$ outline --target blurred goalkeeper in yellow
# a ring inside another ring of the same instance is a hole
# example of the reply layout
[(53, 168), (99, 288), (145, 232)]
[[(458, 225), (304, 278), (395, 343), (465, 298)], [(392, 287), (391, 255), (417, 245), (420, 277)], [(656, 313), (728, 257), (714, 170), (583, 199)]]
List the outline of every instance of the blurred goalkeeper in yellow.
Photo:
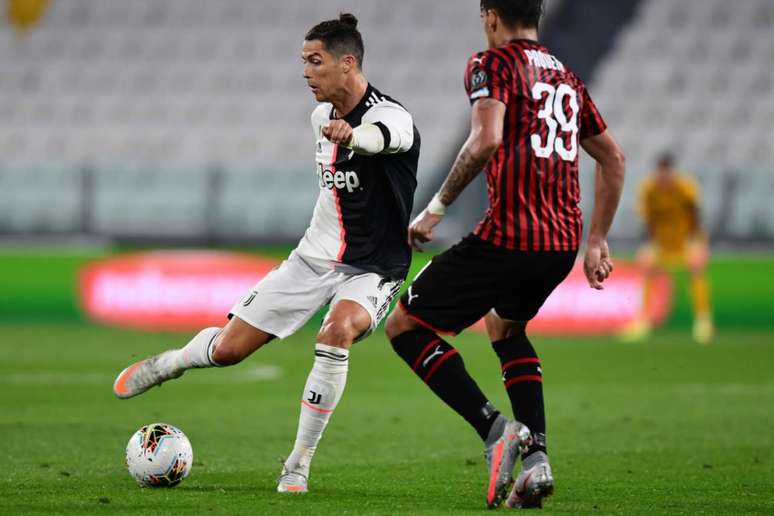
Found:
[(644, 339), (650, 334), (651, 326), (647, 308), (649, 304), (654, 277), (660, 270), (686, 266), (690, 274), (690, 287), (694, 313), (693, 336), (696, 341), (703, 344), (709, 343), (715, 333), (712, 318), (709, 283), (706, 274), (706, 268), (709, 257), (708, 239), (701, 227), (699, 213), (699, 187), (693, 179), (680, 173), (675, 169), (673, 156), (666, 152), (658, 159), (657, 168), (641, 183), (639, 197), (639, 208), (647, 229), (648, 242), (639, 250), (637, 259), (644, 272), (642, 308), (639, 320), (626, 330), (623, 336), (628, 340)]

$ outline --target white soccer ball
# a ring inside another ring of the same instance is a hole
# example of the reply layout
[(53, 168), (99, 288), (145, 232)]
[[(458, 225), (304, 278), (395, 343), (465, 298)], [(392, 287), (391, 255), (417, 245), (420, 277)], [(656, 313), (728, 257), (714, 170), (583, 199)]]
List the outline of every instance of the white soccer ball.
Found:
[(174, 487), (189, 475), (193, 461), (193, 451), (189, 440), (183, 432), (174, 426), (164, 423), (154, 423), (141, 427), (130, 439), (126, 448), (126, 463), (130, 474), (141, 487)]

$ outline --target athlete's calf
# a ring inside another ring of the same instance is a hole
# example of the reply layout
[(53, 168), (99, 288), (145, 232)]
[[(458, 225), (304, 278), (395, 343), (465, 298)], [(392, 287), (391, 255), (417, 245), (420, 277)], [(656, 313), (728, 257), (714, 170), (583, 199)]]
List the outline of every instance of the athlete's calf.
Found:
[(463, 360), (455, 348), (439, 337), (436, 333), (413, 320), (399, 305), (388, 318), (386, 332), (395, 351), (435, 394), (460, 415), (475, 429), (484, 442), (489, 478), (487, 493), (487, 503), (491, 509), (495, 507), (504, 499), (519, 452), (529, 440), (529, 429), (518, 421), (510, 420), (501, 415), (489, 401), (466, 370)]

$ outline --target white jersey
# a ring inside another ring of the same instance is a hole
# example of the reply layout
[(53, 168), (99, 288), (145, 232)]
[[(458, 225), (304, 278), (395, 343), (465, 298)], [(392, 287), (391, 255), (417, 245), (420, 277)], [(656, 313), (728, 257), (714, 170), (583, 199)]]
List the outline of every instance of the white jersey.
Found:
[(375, 272), (387, 277), (404, 278), (408, 270), (411, 254), (407, 241), (407, 229), (413, 204), (420, 140), (411, 115), (404, 107), (369, 85), (363, 98), (355, 108), (343, 118), (354, 128), (363, 123), (374, 124), (383, 132), (385, 147), (381, 153), (373, 156), (360, 155), (351, 150), (332, 143), (322, 135), (322, 128), (337, 116), (331, 103), (320, 104), (312, 113), (311, 120), (316, 142), (316, 173), (320, 187), (320, 191), (311, 222), (296, 251), (302, 257), (311, 262), (324, 262), (336, 267)]

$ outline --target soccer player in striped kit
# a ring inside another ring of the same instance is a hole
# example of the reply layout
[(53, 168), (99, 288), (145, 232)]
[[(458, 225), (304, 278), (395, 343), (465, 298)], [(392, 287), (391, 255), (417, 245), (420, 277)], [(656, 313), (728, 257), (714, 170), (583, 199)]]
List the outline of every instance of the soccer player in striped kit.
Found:
[[(595, 200), (584, 260), (584, 270), (591, 288), (600, 289), (613, 268), (606, 240), (622, 191), (625, 160), (581, 80), (537, 41), (543, 0), (482, 0), (480, 13), (489, 48), (470, 57), (464, 81), (472, 107), (471, 131), (442, 187), (409, 228), (409, 240), (415, 248), (433, 238), (433, 228), (440, 222), (446, 209), (478, 173), (485, 167), (490, 205), (483, 219), (471, 234), (437, 257), (418, 275), (388, 319), (386, 331), (396, 352), (442, 400), (469, 422), (483, 440), (489, 471), (487, 505), (497, 507), (505, 498), (520, 451), (524, 465), (505, 504), (510, 507), (536, 507), (553, 491), (553, 478), (546, 451), (545, 423), (541, 363), (524, 330), (548, 296), (570, 272), (581, 244), (582, 223), (578, 177), (579, 148), (585, 149), (597, 162)], [(503, 379), (516, 420), (508, 420), (495, 409), (469, 375), (458, 352), (438, 335), (458, 333), (484, 317), (493, 348), (501, 362)]]
[(302, 394), (298, 429), (294, 448), (284, 463), (276, 489), (283, 493), (307, 493), (311, 461), (323, 432), (345, 389), (351, 345), (368, 336), (385, 316), (408, 271), (411, 253), (406, 234), (413, 204), (420, 140), (410, 112), (368, 83), (362, 71), (364, 47), (355, 16), (343, 13), (338, 19), (321, 22), (307, 33), (303, 45), (304, 77), (319, 104), (311, 116), (316, 155), (314, 170), (320, 191), (309, 228), (292, 254), (233, 306), (224, 328), (205, 328), (181, 349), (173, 349), (131, 365), (121, 372), (114, 383), (114, 393), (121, 399), (134, 397), (163, 382), (181, 376), (187, 369), (226, 366), (238, 363), (276, 337), (285, 338), (298, 331), (321, 307), (330, 306), (317, 337), (313, 365)]

